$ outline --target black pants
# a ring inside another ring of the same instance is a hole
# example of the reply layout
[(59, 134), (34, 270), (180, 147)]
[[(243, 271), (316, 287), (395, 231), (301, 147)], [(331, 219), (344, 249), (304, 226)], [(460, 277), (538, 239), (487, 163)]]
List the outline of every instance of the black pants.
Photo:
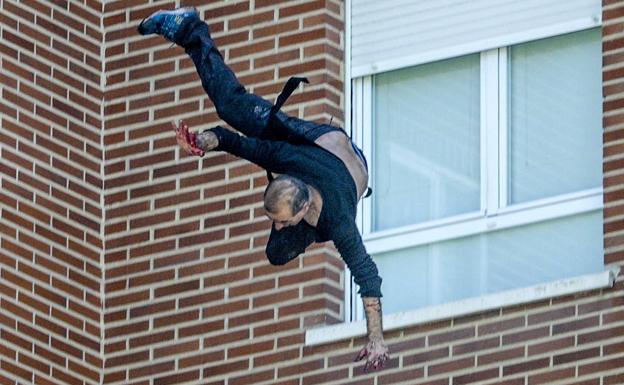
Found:
[(262, 139), (287, 141), (293, 143), (313, 142), (322, 135), (331, 131), (340, 130), (340, 128), (324, 124), (320, 124), (289, 116), (280, 111), (274, 114), (270, 113), (273, 104), (257, 95), (248, 93), (242, 84), (238, 80), (232, 70), (225, 64), (223, 59), (210, 35), (208, 24), (201, 22), (194, 27), (179, 43), (183, 47), (194, 62), (203, 87), (215, 106), (219, 117), (235, 129), (246, 135)]
[[(245, 135), (267, 140), (278, 140), (293, 143), (311, 143), (325, 133), (342, 129), (329, 125), (316, 123), (289, 116), (280, 111), (271, 114), (272, 103), (254, 94), (248, 93), (238, 80), (233, 72), (225, 63), (210, 35), (208, 25), (202, 22), (197, 24), (178, 42), (194, 62), (203, 87), (215, 106), (220, 118)], [(266, 249), (268, 260), (275, 265), (283, 265), (304, 252), (307, 247), (315, 241), (316, 229), (302, 220), (298, 225), (283, 228), (277, 231), (273, 225)]]

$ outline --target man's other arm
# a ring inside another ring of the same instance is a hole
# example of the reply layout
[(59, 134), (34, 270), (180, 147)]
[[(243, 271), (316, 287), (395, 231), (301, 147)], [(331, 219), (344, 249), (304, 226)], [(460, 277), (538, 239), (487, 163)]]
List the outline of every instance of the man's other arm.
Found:
[(376, 370), (383, 367), (388, 357), (388, 350), (383, 337), (383, 332), (381, 300), (381, 282), (376, 265), (366, 251), (360, 235), (354, 220), (345, 219), (336, 231), (333, 241), (352, 274), (356, 283), (360, 286), (360, 293), (362, 299), (367, 323), (367, 335), (369, 341), (365, 347), (360, 350), (356, 360), (366, 359), (365, 371), (372, 369)]
[(212, 135), (216, 136), (217, 143), (216, 147), (211, 148), (211, 150), (224, 151), (249, 161), (269, 171), (279, 173), (286, 173), (290, 170), (297, 167), (297, 159), (293, 156), (296, 152), (296, 147), (286, 142), (263, 140), (251, 137), (242, 136), (235, 133), (222, 127), (218, 126), (198, 134), (198, 143), (204, 143), (206, 135)]

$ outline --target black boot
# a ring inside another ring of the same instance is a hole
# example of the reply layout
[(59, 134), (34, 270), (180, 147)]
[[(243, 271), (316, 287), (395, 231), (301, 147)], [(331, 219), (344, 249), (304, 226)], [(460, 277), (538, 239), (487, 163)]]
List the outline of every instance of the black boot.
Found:
[(138, 32), (142, 35), (157, 34), (162, 36), (173, 43), (180, 44), (185, 35), (199, 23), (201, 23), (197, 10), (193, 7), (184, 7), (173, 10), (160, 10), (145, 18), (138, 26)]

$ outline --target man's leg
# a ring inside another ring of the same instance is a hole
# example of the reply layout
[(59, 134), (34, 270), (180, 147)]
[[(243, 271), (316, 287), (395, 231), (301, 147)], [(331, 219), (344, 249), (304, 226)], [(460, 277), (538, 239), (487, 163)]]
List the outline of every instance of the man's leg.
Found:
[[(204, 89), (209, 96), (216, 108), (220, 118), (245, 135), (272, 140), (285, 140), (291, 142), (313, 141), (324, 133), (339, 129), (331, 126), (319, 124), (288, 116), (280, 111), (271, 116), (270, 112), (273, 104), (257, 95), (248, 93), (238, 80), (233, 72), (225, 63), (210, 34), (208, 25), (199, 19), (197, 14), (184, 13), (180, 9), (175, 11), (158, 11), (141, 23), (153, 28), (146, 29), (139, 26), (139, 32), (143, 34), (156, 33), (164, 36), (171, 41), (183, 47), (194, 62)], [(156, 20), (160, 21), (167, 14), (172, 15), (171, 21), (176, 12), (182, 12), (186, 18), (182, 19), (177, 28), (174, 22), (164, 23), (164, 28), (156, 27)]]
[(208, 25), (202, 22), (194, 27), (179, 43), (194, 62), (203, 87), (215, 106), (219, 117), (237, 130), (248, 136), (258, 137), (262, 139), (279, 140), (285, 140), (285, 133), (269, 128), (269, 114), (272, 104), (266, 100), (254, 94), (248, 93), (245, 88), (239, 81), (231, 69), (227, 66), (210, 35)]
[(271, 114), (272, 103), (254, 94), (248, 93), (244, 86), (240, 83), (234, 73), (224, 61), (209, 33), (209, 27), (205, 22), (195, 26), (191, 32), (183, 38), (180, 43), (194, 62), (204, 89), (213, 102), (220, 117), (234, 128), (248, 136), (272, 140), (283, 140), (293, 143), (308, 141), (312, 142), (325, 133), (339, 128), (312, 122), (289, 116), (281, 111)]

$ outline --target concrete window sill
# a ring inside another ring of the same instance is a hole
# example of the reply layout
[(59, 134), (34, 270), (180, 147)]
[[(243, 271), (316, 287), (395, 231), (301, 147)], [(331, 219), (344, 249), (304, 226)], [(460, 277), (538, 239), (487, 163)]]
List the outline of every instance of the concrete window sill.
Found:
[[(412, 311), (401, 312), (385, 315), (383, 321), (385, 331), (402, 328), (444, 319), (459, 317), (505, 307), (573, 294), (580, 292), (612, 287), (620, 269), (616, 266), (602, 272), (554, 281), (538, 285), (501, 292), (423, 308)], [(360, 321), (311, 329), (306, 331), (305, 338), (305, 346), (312, 346), (324, 344), (366, 335), (366, 325), (364, 320)]]

